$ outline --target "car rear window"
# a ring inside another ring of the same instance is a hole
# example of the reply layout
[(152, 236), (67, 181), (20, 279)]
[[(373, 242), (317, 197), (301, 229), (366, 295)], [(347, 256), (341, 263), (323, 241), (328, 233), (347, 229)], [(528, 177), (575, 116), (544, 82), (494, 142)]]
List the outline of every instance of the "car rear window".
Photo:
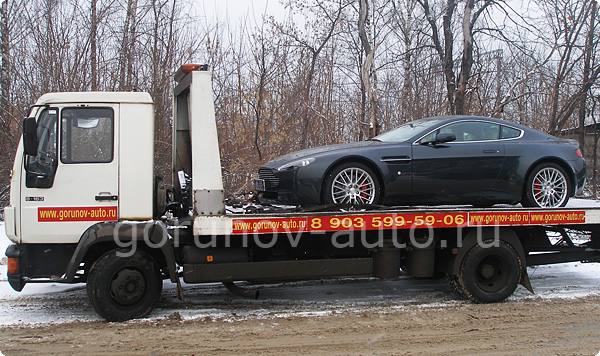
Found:
[(521, 130), (520, 130), (505, 126), (502, 126), (501, 131), (501, 139), (507, 139), (519, 137), (521, 134)]

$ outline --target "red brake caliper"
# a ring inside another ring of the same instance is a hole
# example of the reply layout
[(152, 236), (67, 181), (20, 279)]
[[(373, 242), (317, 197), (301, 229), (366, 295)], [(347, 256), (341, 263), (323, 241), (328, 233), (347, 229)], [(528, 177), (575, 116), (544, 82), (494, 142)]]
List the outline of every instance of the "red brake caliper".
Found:
[(536, 180), (533, 184), (533, 192), (536, 197), (540, 197), (538, 196), (541, 195), (542, 190), (542, 186), (541, 182), (537, 179)]
[(365, 193), (367, 189), (367, 188), (366, 184), (364, 184), (366, 179), (361, 183), (360, 190), (362, 191), (361, 196), (362, 198), (367, 199), (367, 194)]

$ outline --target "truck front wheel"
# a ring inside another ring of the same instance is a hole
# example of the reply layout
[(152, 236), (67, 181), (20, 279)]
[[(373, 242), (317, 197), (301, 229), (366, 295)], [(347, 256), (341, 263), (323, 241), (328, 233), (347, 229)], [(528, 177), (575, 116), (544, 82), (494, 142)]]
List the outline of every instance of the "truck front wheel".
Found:
[(500, 302), (512, 295), (517, 287), (520, 280), (521, 270), (521, 262), (516, 252), (510, 245), (503, 241), (487, 240), (480, 244), (474, 246), (464, 257), (458, 277), (458, 281), (465, 296), (477, 303), (491, 303)]
[(86, 287), (89, 299), (96, 312), (108, 321), (122, 321), (142, 317), (150, 313), (158, 301), (162, 291), (162, 278), (160, 269), (152, 257), (143, 251), (138, 251), (127, 257), (128, 249), (109, 251), (99, 258), (91, 267), (88, 275)]

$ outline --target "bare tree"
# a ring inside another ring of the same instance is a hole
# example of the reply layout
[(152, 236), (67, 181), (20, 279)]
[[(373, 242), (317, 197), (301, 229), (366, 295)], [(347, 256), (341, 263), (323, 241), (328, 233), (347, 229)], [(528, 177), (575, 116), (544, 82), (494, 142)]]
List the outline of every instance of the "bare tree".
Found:
[[(594, 34), (594, 26), (595, 16), (596, 2), (582, 2), (571, 0), (553, 0), (543, 5), (550, 23), (554, 44), (557, 53), (556, 66), (550, 91), (551, 110), (549, 115), (548, 130), (551, 134), (558, 134), (564, 129), (572, 115), (581, 104), (583, 98), (600, 75), (600, 63), (595, 63), (591, 67), (591, 52), (598, 44), (598, 36)], [(577, 75), (579, 70), (583, 70), (583, 84), (578, 86), (564, 85), (573, 82), (573, 76)], [(587, 37), (585, 32), (586, 28), (588, 32)], [(585, 51), (581, 50), (590, 47)]]
[[(315, 116), (314, 107), (311, 102), (311, 97), (316, 69), (320, 55), (324, 49), (336, 34), (338, 30), (338, 26), (344, 10), (350, 4), (345, 0), (337, 0), (333, 2), (336, 5), (332, 8), (326, 5), (327, 1), (317, 0), (314, 5), (310, 7), (312, 15), (318, 17), (313, 25), (315, 33), (312, 39), (303, 37), (300, 35), (296, 28), (277, 23), (273, 23), (280, 32), (289, 37), (309, 52), (309, 60), (307, 66), (306, 73), (301, 85), (303, 86), (302, 102), (299, 108), (299, 115), (302, 119), (301, 140), (301, 147), (306, 148), (310, 140), (312, 117)], [(296, 3), (296, 6), (308, 6), (304, 4)]]
[[(591, 10), (589, 14), (588, 34), (587, 35), (584, 53), (584, 64), (581, 88), (585, 88), (591, 80), (592, 62), (594, 51), (595, 24), (597, 15), (597, 1), (593, 0), (591, 2)], [(586, 145), (585, 139), (586, 133), (586, 123), (587, 109), (586, 111), (589, 89), (582, 92), (580, 96), (578, 119), (580, 132), (579, 139), (580, 148), (585, 155)]]
[(267, 55), (268, 57), (266, 40), (264, 36), (258, 36), (258, 41), (257, 46), (254, 51), (254, 58), (256, 66), (256, 77), (258, 77), (258, 82), (254, 94), (248, 102), (254, 113), (255, 119), (254, 142), (254, 146), (258, 155), (258, 160), (262, 161), (263, 157), (260, 147), (260, 141), (261, 125), (263, 124), (265, 113), (265, 101), (267, 89), (269, 70), (269, 63), (267, 63)]
[(419, 31), (416, 13), (417, 0), (402, 0), (398, 2), (392, 1), (393, 10), (395, 21), (403, 47), (403, 82), (401, 92), (401, 99), (400, 114), (403, 122), (409, 121), (413, 113), (411, 109), (414, 103), (413, 94), (414, 90), (413, 85), (413, 76), (411, 72), (415, 70), (416, 63), (412, 60), (417, 57), (418, 46), (418, 33)]
[(97, 14), (97, 0), (91, 0), (90, 9), (90, 55), (91, 77), (91, 90), (96, 91), (98, 90), (97, 60), (97, 25), (98, 21)]
[(135, 42), (136, 34), (136, 24), (137, 18), (136, 14), (138, 9), (137, 0), (128, 0), (124, 26), (123, 27), (120, 61), (119, 65), (120, 67), (120, 90), (131, 90), (133, 86), (132, 81)]
[[(458, 0), (447, 0), (442, 6), (441, 14), (442, 18), (441, 31), (437, 20), (438, 15), (434, 13), (428, 0), (417, 0), (423, 9), (425, 17), (431, 28), (430, 34), (433, 46), (439, 58), (446, 83), (447, 97), (450, 113), (455, 114), (465, 114), (465, 101), (473, 64), (474, 33), (475, 27), (480, 18), (497, 1), (491, 0), (466, 0), (462, 14), (457, 14)], [(454, 53), (456, 32), (453, 26), (454, 21), (460, 21), (462, 32), (462, 53), (460, 57), (459, 73), (456, 74)]]
[(369, 14), (369, 4), (368, 0), (359, 0), (359, 12), (358, 31), (361, 44), (365, 55), (361, 70), (361, 81), (370, 102), (368, 139), (377, 135), (379, 126), (378, 121), (378, 108), (377, 85), (377, 75), (374, 62), (376, 52), (378, 45), (374, 43), (369, 27), (370, 23)]
[[(0, 129), (2, 132), (7, 133), (10, 131), (10, 120), (8, 111), (11, 86), (10, 71), (10, 34), (8, 24), (8, 1), (3, 1), (0, 6), (0, 54), (1, 58), (0, 71), (0, 111), (0, 118), (1, 122)], [(5, 147), (2, 149), (6, 150), (9, 147)]]

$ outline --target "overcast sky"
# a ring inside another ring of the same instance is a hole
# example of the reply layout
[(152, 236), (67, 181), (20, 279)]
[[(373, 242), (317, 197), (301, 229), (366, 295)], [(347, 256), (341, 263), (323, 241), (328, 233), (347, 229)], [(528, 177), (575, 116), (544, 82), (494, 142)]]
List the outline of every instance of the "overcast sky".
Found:
[(201, 15), (205, 15), (209, 18), (213, 18), (217, 17), (224, 20), (228, 18), (231, 22), (235, 23), (246, 16), (251, 20), (255, 18), (257, 22), (261, 20), (262, 15), (266, 13), (277, 16), (284, 16), (286, 12), (284, 8), (278, 0), (194, 0), (198, 5), (198, 10)]

